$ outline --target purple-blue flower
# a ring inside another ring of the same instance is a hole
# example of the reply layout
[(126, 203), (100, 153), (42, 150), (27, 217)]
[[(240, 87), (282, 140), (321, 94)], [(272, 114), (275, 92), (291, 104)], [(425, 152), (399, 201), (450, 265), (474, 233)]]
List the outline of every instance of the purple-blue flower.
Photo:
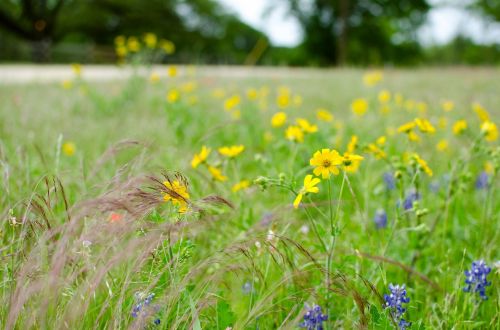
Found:
[(491, 286), (491, 282), (488, 282), (487, 277), (490, 272), (491, 272), (491, 268), (487, 266), (484, 260), (473, 261), (471, 269), (464, 272), (466, 277), (465, 281), (466, 285), (464, 289), (465, 292), (469, 292), (478, 293), (480, 297), (484, 300), (488, 299), (485, 292), (487, 286)]
[(320, 306), (318, 305), (313, 305), (313, 307), (310, 307), (306, 305), (307, 311), (304, 316), (304, 322), (302, 322), (299, 326), (308, 330), (323, 330), (323, 322), (327, 320), (328, 316), (324, 314), (322, 314), (322, 310)]
[(480, 173), (477, 178), (475, 184), (476, 189), (487, 189), (489, 185), (489, 176), (487, 172), (484, 171)]
[[(153, 314), (157, 312), (159, 308), (159, 305), (152, 306), (151, 303), (155, 295), (154, 293), (149, 293), (143, 300), (140, 294), (136, 294), (136, 298), (137, 302), (134, 306), (131, 314), (133, 318), (143, 318)], [(157, 318), (152, 322), (156, 325), (160, 325), (160, 320), (161, 319)]]
[(385, 172), (383, 175), (383, 179), (386, 186), (387, 190), (393, 190), (395, 187), (395, 181), (394, 174), (390, 172)]
[(385, 210), (381, 209), (377, 210), (374, 217), (374, 221), (377, 229), (379, 229), (387, 227), (387, 214)]
[(403, 202), (403, 206), (404, 210), (409, 210), (413, 208), (413, 203), (421, 198), (419, 193), (414, 189), (412, 189), (407, 193), (405, 198)]
[(406, 308), (402, 306), (410, 301), (410, 299), (407, 295), (405, 285), (393, 285), (392, 282), (389, 286), (390, 294), (384, 294), (385, 305), (384, 308), (389, 308), (392, 316), (398, 323), (399, 329), (405, 329), (411, 325), (411, 322), (408, 322), (403, 318), (403, 314), (406, 312)]

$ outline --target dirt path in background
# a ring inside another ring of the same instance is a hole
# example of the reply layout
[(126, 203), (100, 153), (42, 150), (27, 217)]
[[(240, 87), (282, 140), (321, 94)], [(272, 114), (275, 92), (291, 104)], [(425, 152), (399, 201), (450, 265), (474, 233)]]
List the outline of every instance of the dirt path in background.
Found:
[[(263, 78), (281, 78), (292, 75), (296, 78), (304, 77), (305, 78), (333, 71), (329, 69), (323, 70), (303, 68), (259, 67), (229, 66), (201, 66), (197, 67), (189, 66), (177, 66), (180, 75), (185, 75), (195, 69), (196, 76), (208, 77), (249, 78), (256, 77)], [(0, 84), (15, 84), (38, 83), (61, 82), (75, 77), (70, 65), (0, 65)], [(111, 65), (84, 65), (82, 68), (82, 78), (89, 81), (109, 81), (125, 79), (133, 73), (133, 68), (129, 67), (119, 67)], [(167, 76), (167, 65), (154, 66), (150, 69), (142, 68), (137, 71), (142, 75), (147, 76), (152, 72), (157, 72), (162, 78)]]

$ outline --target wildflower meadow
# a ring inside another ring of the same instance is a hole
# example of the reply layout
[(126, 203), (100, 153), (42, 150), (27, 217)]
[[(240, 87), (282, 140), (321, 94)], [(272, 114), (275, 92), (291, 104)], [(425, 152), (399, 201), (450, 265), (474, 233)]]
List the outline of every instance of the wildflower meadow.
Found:
[[(132, 73), (125, 78), (103, 81), (88, 79), (85, 65), (73, 64), (70, 79), (50, 83), (2, 84), (0, 88), (0, 176), (1, 252), (0, 325), (8, 329), (499, 329), (500, 217), (499, 189), (500, 150), (498, 132), (500, 109), (500, 71), (496, 69), (280, 69), (266, 68), (212, 69), (201, 66), (148, 65), (143, 58), (131, 62), (128, 52), (137, 50), (141, 41), (117, 39), (117, 53)], [(173, 43), (161, 41), (158, 51), (173, 52)], [(154, 46), (158, 41), (149, 35), (144, 41)], [(145, 58), (157, 56), (152, 50), (142, 54)]]

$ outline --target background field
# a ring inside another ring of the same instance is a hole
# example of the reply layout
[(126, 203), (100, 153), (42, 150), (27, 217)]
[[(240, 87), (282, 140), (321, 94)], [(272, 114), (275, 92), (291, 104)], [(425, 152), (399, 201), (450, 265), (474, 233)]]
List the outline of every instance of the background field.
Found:
[[(498, 168), (498, 140), (489, 143), (480, 138), (480, 122), (470, 105), (478, 101), (496, 122), (500, 114), (500, 69), (385, 70), (383, 82), (373, 88), (362, 85), (365, 71), (350, 69), (228, 69), (220, 72), (204, 67), (179, 67), (178, 77), (167, 77), (166, 67), (154, 67), (161, 80), (151, 83), (148, 73), (115, 81), (86, 81), (84, 66), (82, 78), (72, 77), (71, 87), (56, 83), (0, 84), (0, 158), (2, 191), (0, 195), (2, 272), (0, 325), (21, 328), (69, 328), (73, 329), (141, 327), (159, 318), (161, 328), (254, 329), (295, 328), (301, 322), (305, 303), (319, 303), (329, 314), (328, 328), (390, 328), (390, 315), (382, 309), (382, 297), (389, 283), (406, 283), (410, 299), (407, 316), (415, 329), (499, 329), (498, 268), (489, 274), (488, 300), (479, 304), (475, 295), (463, 292), (464, 272), (473, 260), (483, 259), (492, 267), (499, 260), (498, 249), (500, 208), (497, 177), (490, 173), (490, 189), (475, 190), (475, 181), (488, 161)], [(257, 184), (236, 193), (230, 187), (244, 179), (252, 182), (260, 176), (284, 181), (298, 191), (306, 174), (311, 172), (309, 161), (315, 151), (328, 147), (344, 152), (352, 134), (360, 137), (357, 153), (365, 156), (357, 173), (349, 174), (349, 184), (339, 197), (342, 175), (320, 183), (320, 193), (304, 200), (304, 207), (293, 210), (294, 193), (271, 184), (262, 192)], [(382, 176), (402, 161), (404, 152), (418, 152), (434, 171), (433, 177), (417, 176), (422, 199), (418, 205), (429, 212), (420, 218), (395, 206), (416, 179), (404, 176), (395, 191), (385, 189)], [(145, 175), (160, 177), (164, 171), (181, 173), (188, 179), (190, 197), (198, 207), (181, 216), (169, 203), (157, 203), (158, 192), (147, 188), (155, 185)], [(284, 109), (290, 123), (300, 116), (319, 126), (319, 130), (298, 144), (285, 139), (285, 127), (273, 128), (269, 120), (279, 109), (275, 101), (279, 88), (285, 85), (291, 92), (291, 104)], [(308, 221), (317, 223), (321, 236), (327, 237), (329, 204), (332, 202), (339, 228), (329, 276), (325, 273), (325, 254)], [(416, 117), (427, 117), (436, 127), (436, 134), (423, 134), (421, 143), (411, 143), (395, 129)], [(217, 165), (228, 178), (225, 182), (215, 182), (205, 168), (192, 169), (191, 160), (203, 145), (213, 148), (209, 163)], [(132, 319), (131, 312), (138, 300), (137, 293), (155, 293), (154, 303), (142, 317)], [(387, 160), (376, 159), (363, 148), (384, 134)], [(230, 162), (217, 154), (218, 147), (243, 143), (245, 151)], [(352, 100), (362, 97), (369, 101), (369, 111), (360, 118), (349, 110)], [(225, 99), (240, 94), (239, 120), (223, 109)], [(379, 207), (388, 212), (388, 228), (377, 230), (372, 218)], [(391, 91), (390, 111), (383, 115), (377, 96), (381, 90)], [(453, 122), (465, 118), (470, 128), (460, 136), (452, 134)], [(332, 123), (316, 120), (316, 109), (322, 107), (334, 114)], [(415, 102), (413, 107), (394, 103), (395, 93)], [(444, 112), (440, 103), (450, 99), (456, 104), (452, 112)], [(167, 91), (180, 91), (178, 102), (166, 102)], [(75, 153), (67, 156), (61, 146), (68, 142), (74, 143)], [(449, 149), (437, 152), (436, 144), (446, 138)], [(246, 96), (251, 88), (259, 92), (255, 100)], [(431, 192), (429, 185), (439, 183), (439, 191)], [(120, 221), (110, 221), (111, 214), (119, 214)], [(139, 195), (137, 188), (152, 195)], [(417, 105), (425, 102), (427, 111)], [(330, 183), (333, 195), (327, 194)]]

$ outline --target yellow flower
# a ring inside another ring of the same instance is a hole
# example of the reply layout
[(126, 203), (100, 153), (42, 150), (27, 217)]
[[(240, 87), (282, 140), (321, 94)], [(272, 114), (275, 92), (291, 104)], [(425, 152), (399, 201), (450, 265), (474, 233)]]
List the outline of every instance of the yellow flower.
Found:
[(230, 111), (235, 108), (240, 104), (241, 100), (240, 96), (238, 95), (234, 95), (229, 98), (225, 100), (224, 104), (224, 108), (226, 111)]
[(115, 36), (114, 42), (116, 46), (124, 46), (125, 44), (125, 40), (126, 42), (125, 36), (121, 35), (120, 35), (116, 37)]
[(171, 201), (174, 206), (179, 206), (179, 213), (185, 213), (187, 210), (188, 203), (190, 196), (187, 190), (187, 186), (184, 182), (180, 183), (178, 179), (173, 181), (164, 181), (163, 183), (166, 188), (166, 192), (163, 198), (165, 202)]
[(317, 126), (310, 123), (305, 119), (301, 118), (297, 118), (296, 121), (299, 127), (306, 133), (314, 133), (318, 131), (318, 127)]
[(176, 77), (178, 72), (177, 67), (175, 66), (169, 66), (167, 69), (167, 75), (170, 77)]
[(402, 94), (398, 93), (396, 93), (394, 98), (397, 106), (401, 107), (402, 105), (403, 107), (404, 102), (404, 98)]
[(446, 117), (440, 117), (438, 123), (439, 128), (443, 129), (447, 127), (448, 123), (448, 121)]
[(316, 115), (318, 120), (329, 122), (333, 121), (334, 117), (330, 112), (325, 109), (319, 108), (321, 109), (317, 109)]
[(218, 150), (220, 154), (227, 157), (232, 158), (237, 156), (244, 151), (245, 147), (242, 145), (234, 145), (232, 146), (227, 146), (219, 148)]
[(491, 175), (494, 174), (495, 169), (493, 163), (488, 161), (489, 162), (485, 162), (484, 167), (484, 171), (489, 174)]
[(497, 140), (498, 136), (498, 129), (495, 123), (494, 123), (490, 121), (486, 121), (481, 124), (481, 132), (485, 135), (485, 139), (490, 142)]
[(487, 111), (482, 105), (478, 103), (474, 103), (472, 106), (473, 111), (476, 112), (477, 115), (481, 122), (489, 121), (490, 119), (489, 113)]
[(360, 163), (360, 161), (364, 159), (362, 156), (348, 153), (350, 152), (345, 152), (342, 158), (341, 159), (343, 167), (343, 169), (347, 172), (356, 172), (359, 167)]
[(304, 141), (304, 133), (300, 127), (291, 125), (293, 126), (291, 126), (288, 127), (285, 133), (286, 138), (291, 141), (295, 141), (300, 143)]
[(290, 98), (289, 94), (281, 94), (277, 96), (276, 102), (279, 108), (283, 109), (287, 107), (290, 103)]
[(453, 126), (453, 133), (456, 135), (458, 135), (465, 131), (467, 128), (467, 122), (464, 120), (459, 120), (455, 122)]
[(399, 128), (398, 126), (397, 132), (401, 133), (405, 133), (408, 134), (415, 128), (416, 124), (414, 121), (403, 124)]
[(248, 88), (246, 92), (247, 98), (252, 101), (256, 100), (258, 97), (258, 91), (254, 88)]
[(363, 116), (366, 112), (368, 108), (368, 103), (365, 99), (361, 98), (357, 98), (359, 99), (355, 99), (351, 104), (351, 109), (355, 114), (359, 116)]
[(160, 77), (158, 73), (154, 72), (152, 74), (151, 72), (150, 78), (150, 82), (152, 83), (156, 83), (160, 81)]
[(371, 87), (377, 85), (383, 79), (383, 75), (381, 71), (372, 71), (374, 72), (369, 72), (364, 75), (363, 78), (364, 84), (369, 87)]
[(287, 116), (285, 112), (279, 112), (275, 114), (274, 114), (272, 118), (271, 119), (271, 125), (274, 127), (280, 127), (284, 125), (287, 119)]
[(426, 161), (422, 159), (417, 153), (413, 154), (413, 157), (417, 162), (420, 167), (429, 177), (433, 176), (433, 172), (428, 165)]
[(415, 133), (416, 132), (410, 131), (407, 136), (409, 140), (410, 141), (414, 142), (418, 142), (420, 141), (420, 137)]
[(310, 160), (310, 165), (315, 167), (313, 171), (314, 175), (319, 176), (321, 175), (323, 179), (329, 178), (331, 173), (335, 175), (339, 175), (339, 170), (337, 166), (342, 164), (343, 159), (336, 150), (331, 150), (325, 148), (320, 151), (316, 151), (313, 156)]
[(378, 95), (378, 99), (380, 103), (388, 103), (390, 101), (391, 97), (391, 93), (387, 90), (382, 90)]
[(381, 136), (376, 140), (376, 144), (380, 146), (384, 146), (386, 142), (386, 138), (385, 136)]
[(62, 83), (62, 87), (67, 90), (72, 88), (73, 86), (73, 82), (70, 80), (64, 80)]
[(211, 149), (206, 147), (207, 146), (202, 146), (200, 153), (194, 155), (193, 160), (192, 158), (191, 164), (192, 168), (195, 168), (202, 163), (205, 162), (209, 155), (211, 151)]
[(159, 47), (168, 55), (173, 54), (175, 51), (175, 44), (172, 42), (168, 40), (162, 39), (159, 44)]
[(417, 118), (416, 117), (415, 122), (419, 129), (422, 133), (433, 133), (435, 132), (435, 128), (434, 127), (428, 120), (419, 118)]
[(221, 99), (225, 96), (225, 92), (224, 89), (220, 88), (216, 88), (218, 89), (214, 89), (212, 93), (212, 96), (217, 99)]
[(138, 52), (140, 49), (140, 44), (137, 38), (135, 37), (129, 37), (127, 41), (127, 50), (130, 52)]
[(385, 159), (386, 157), (386, 153), (375, 144), (374, 143), (370, 143), (367, 147), (367, 152), (372, 153), (375, 157), (377, 159)]
[(446, 139), (442, 139), (437, 143), (436, 148), (437, 151), (445, 151), (447, 150), (449, 145), (447, 140)]
[(319, 193), (319, 188), (315, 186), (320, 182), (320, 179), (316, 178), (315, 177), (314, 179), (312, 175), (306, 175), (303, 186), (300, 190), (293, 203), (294, 208), (296, 209), (298, 208), (303, 197), (305, 195), (308, 193)]
[(358, 137), (355, 135), (353, 135), (350, 140), (347, 146), (347, 152), (352, 153), (357, 149), (358, 143)]
[(172, 89), (167, 93), (167, 97), (166, 98), (168, 102), (172, 104), (172, 103), (176, 103), (179, 99), (180, 98), (180, 94), (178, 90), (174, 89)]
[(81, 75), (82, 67), (81, 65), (77, 63), (75, 63), (71, 64), (71, 66), (72, 70), (76, 76), (80, 76)]
[(293, 99), (292, 102), (293, 100), (293, 105), (297, 107), (300, 107), (302, 105), (303, 101), (302, 96), (300, 95), (294, 95)]
[(157, 36), (153, 33), (146, 33), (143, 38), (144, 42), (148, 48), (155, 48), (157, 43)]
[(221, 170), (216, 167), (208, 165), (208, 170), (214, 179), (214, 180), (223, 182), (227, 180), (227, 177), (223, 175)]
[(443, 101), (441, 104), (442, 109), (446, 112), (449, 112), (453, 110), (455, 106), (454, 102), (449, 100), (445, 100), (447, 101)]
[(233, 185), (232, 190), (232, 192), (237, 192), (244, 189), (248, 188), (250, 185), (250, 181), (248, 180), (243, 180)]
[(63, 142), (62, 149), (63, 153), (68, 156), (72, 156), (74, 155), (76, 150), (76, 146), (73, 142), (69, 141), (64, 143)]

